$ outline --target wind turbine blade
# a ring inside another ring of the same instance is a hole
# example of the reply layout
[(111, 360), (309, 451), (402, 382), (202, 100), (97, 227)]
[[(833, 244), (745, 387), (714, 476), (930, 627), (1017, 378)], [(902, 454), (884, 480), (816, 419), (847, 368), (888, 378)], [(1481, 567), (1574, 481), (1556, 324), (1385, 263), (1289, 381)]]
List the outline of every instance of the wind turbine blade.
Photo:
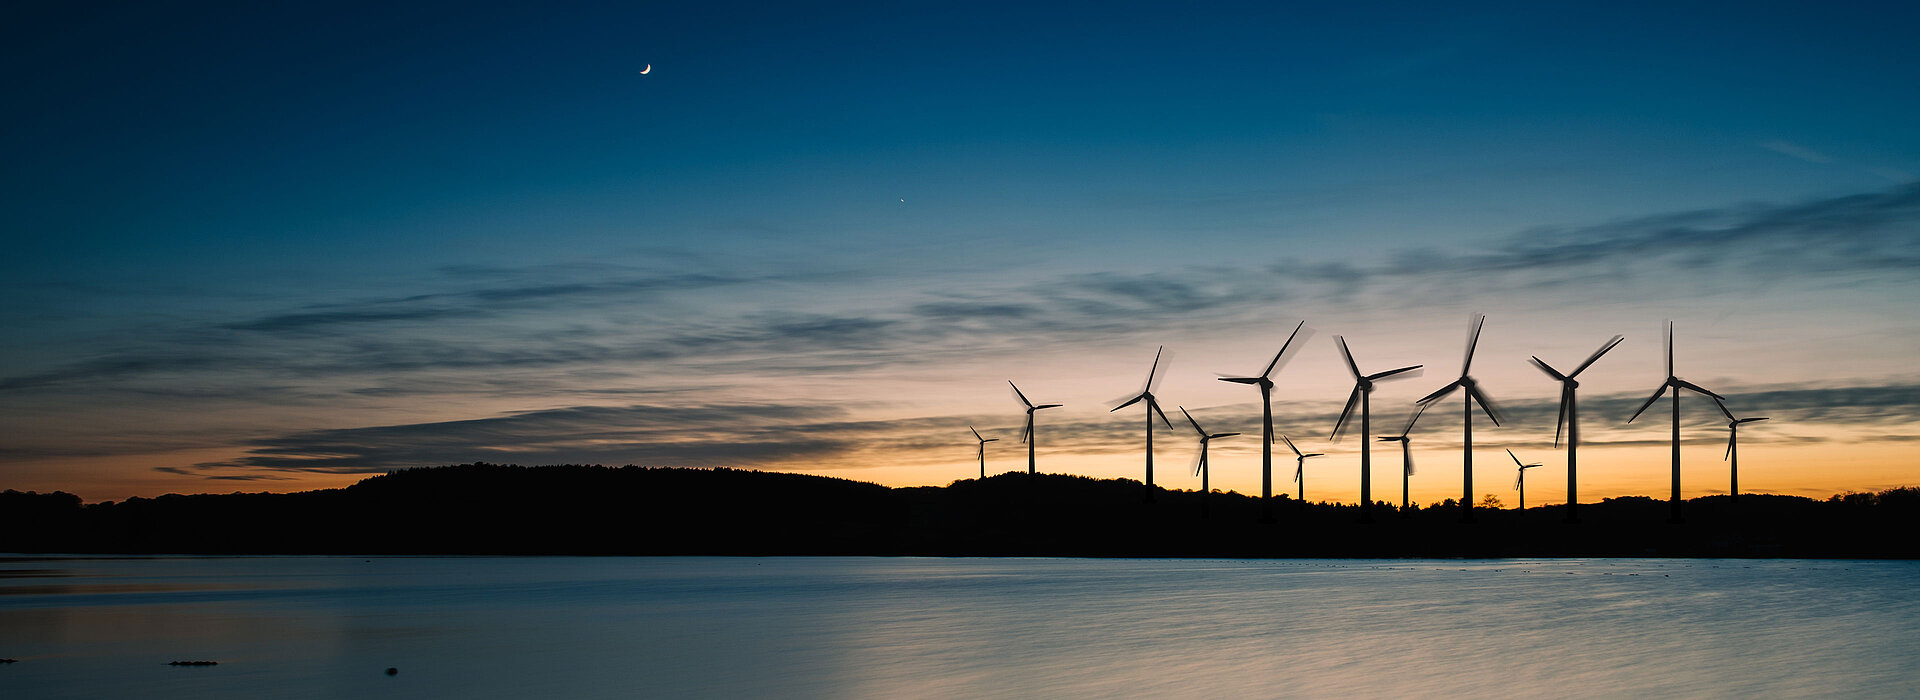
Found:
[(1304, 467), (1304, 458), (1303, 456), (1297, 465), (1293, 480), (1295, 482), (1301, 481)]
[(1524, 470), (1520, 470), (1516, 479), (1514, 489), (1517, 490), (1521, 488), (1524, 480)]
[(1723, 461), (1729, 460), (1734, 446), (1735, 434), (1731, 429), (1727, 449), (1723, 457)]
[(1160, 346), (1156, 351), (1156, 355), (1152, 364), (1146, 385), (1148, 392), (1151, 389), (1157, 372), (1157, 366), (1164, 350), (1164, 346)]
[(1009, 383), (1022, 403), (1031, 408), (1033, 405), (1016, 386), (1010, 380)]
[[(1262, 377), (1269, 377), (1281, 361), (1294, 341), (1296, 337), (1299, 337), (1304, 326), (1304, 319), (1296, 327), (1279, 352), (1277, 352), (1274, 358), (1260, 375)], [(1309, 337), (1312, 332), (1308, 330)]]
[(1461, 376), (1466, 376), (1469, 372), (1470, 367), (1485, 318), (1483, 314), (1475, 313), (1472, 318), (1469, 342), (1466, 349)]
[(1135, 397), (1111, 409), (1110, 412), (1114, 412), (1132, 405), (1146, 398), (1146, 395), (1142, 394)]
[(1556, 425), (1556, 433), (1554, 445), (1557, 450), (1559, 446), (1563, 433), (1568, 421), (1570, 403), (1573, 397), (1573, 389), (1563, 384), (1560, 403)]
[(1675, 378), (1675, 383), (1682, 387), (1714, 398), (1717, 400), (1723, 400), (1726, 398), (1705, 388), (1687, 381)]
[(1346, 342), (1342, 336), (1336, 336), (1341, 353), (1350, 371), (1356, 380), (1360, 380), (1363, 376), (1358, 370), (1355, 362), (1351, 355), (1350, 351)]
[[(1385, 379), (1392, 376), (1421, 369), (1423, 365), (1416, 365), (1387, 371), (1368, 376), (1367, 380), (1377, 381)], [(1406, 377), (1401, 378), (1410, 378), (1416, 375), (1410, 375)]]
[(1411, 456), (1410, 445), (1407, 445), (1402, 448), (1409, 451), (1404, 452), (1406, 468), (1406, 475), (1409, 476), (1415, 475), (1414, 461)]
[(1666, 391), (1668, 387), (1664, 382), (1649, 399), (1641, 405), (1627, 421), (1629, 423), (1633, 422), (1635, 419), (1661, 397)]
[(1061, 404), (1047, 404), (1045, 405), (1035, 406), (1033, 410), (1038, 410), (1059, 407), (1064, 406)]
[(1215, 439), (1234, 436), (1240, 435), (1240, 433), (1234, 432), (1229, 432), (1227, 433), (1223, 433), (1210, 435), (1208, 439)]
[(969, 430), (975, 435), (977, 439), (985, 439), (971, 426), (969, 426)]
[(1770, 419), (1767, 417), (1756, 417), (1752, 418), (1746, 418), (1737, 420), (1740, 423), (1745, 423), (1763, 421)]
[(1487, 416), (1491, 419), (1495, 426), (1501, 426), (1501, 417), (1504, 413), (1497, 404), (1484, 394), (1476, 385), (1470, 391), (1473, 398)]
[(1562, 374), (1541, 360), (1536, 355), (1529, 359), (1532, 364), (1556, 380), (1563, 381), (1569, 377)]
[(981, 441), (982, 443), (987, 442), (999, 441), (998, 437), (991, 439), (984, 439)]
[(1219, 381), (1252, 385), (1259, 383), (1260, 378), (1252, 377), (1219, 377)]
[(1518, 458), (1512, 453), (1510, 449), (1506, 449), (1506, 451), (1516, 464), (1518, 466), (1524, 467)]
[(1734, 415), (1731, 413), (1720, 399), (1717, 398), (1713, 401), (1716, 406), (1727, 418), (1731, 422), (1737, 421)]
[(1666, 368), (1668, 376), (1673, 376), (1673, 358), (1674, 354), (1673, 347), (1673, 321), (1669, 320), (1667, 324), (1665, 344), (1666, 364)]
[(1170, 421), (1155, 399), (1149, 398), (1148, 403), (1149, 409), (1159, 415), (1169, 430), (1173, 427)]
[(1411, 431), (1417, 421), (1432, 404), (1425, 402), (1417, 402), (1415, 411), (1411, 413), (1409, 418), (1405, 426), (1399, 434), (1404, 440), (1410, 435)]
[(1029, 411), (1027, 417), (1020, 442), (1024, 444), (1032, 433), (1034, 425), (1034, 420), (1033, 413)]
[(1336, 423), (1335, 427), (1329, 439), (1331, 441), (1338, 441), (1348, 420), (1359, 401), (1362, 389), (1356, 385)]
[(1578, 366), (1568, 377), (1576, 376), (1610, 350), (1624, 340), (1624, 336), (1617, 335), (1612, 337), (1609, 341), (1594, 353), (1585, 361)]
[(1297, 456), (1301, 456), (1300, 452), (1287, 436), (1281, 434), (1280, 437)]
[(1184, 408), (1184, 407), (1177, 406), (1198, 434), (1204, 437), (1207, 435), (1205, 432)]
[(1418, 400), (1417, 403), (1424, 404), (1428, 404), (1436, 401), (1444, 397), (1460, 386), (1458, 380), (1444, 386), (1440, 389)]

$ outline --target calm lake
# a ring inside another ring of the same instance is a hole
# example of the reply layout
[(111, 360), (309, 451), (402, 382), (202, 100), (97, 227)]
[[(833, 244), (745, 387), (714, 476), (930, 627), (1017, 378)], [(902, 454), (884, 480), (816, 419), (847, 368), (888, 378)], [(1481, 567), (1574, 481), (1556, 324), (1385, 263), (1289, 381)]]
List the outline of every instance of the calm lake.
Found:
[[(15, 556), (0, 560), (0, 658), (0, 695), (7, 697), (289, 698), (310, 697), (677, 697), (1496, 696), (1911, 696), (1920, 685), (1920, 562), (1691, 560), (1144, 560), (843, 558), (365, 558), (361, 557), (113, 558)], [(172, 667), (175, 660), (216, 660), (217, 667)]]

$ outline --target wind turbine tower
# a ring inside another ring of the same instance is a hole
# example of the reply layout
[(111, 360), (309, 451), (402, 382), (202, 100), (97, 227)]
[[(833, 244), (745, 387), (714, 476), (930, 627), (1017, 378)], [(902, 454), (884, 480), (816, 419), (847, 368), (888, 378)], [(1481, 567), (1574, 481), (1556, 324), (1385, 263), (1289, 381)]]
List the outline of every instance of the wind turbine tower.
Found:
[(1507, 452), (1516, 464), (1518, 468), (1515, 486), (1519, 493), (1519, 509), (1523, 514), (1525, 509), (1524, 490), (1524, 472), (1528, 469), (1540, 467), (1544, 465), (1538, 463), (1530, 464), (1523, 464), (1508, 448)]
[(1033, 405), (1018, 389), (1016, 385), (1009, 381), (1016, 395), (1025, 407), (1026, 417), (1025, 425), (1021, 440), (1028, 445), (1028, 459), (1029, 475), (1036, 474), (1035, 447), (1037, 440), (1034, 417), (1035, 411), (1063, 406), (1059, 404)]
[(984, 446), (987, 442), (998, 441), (998, 438), (992, 439), (984, 438), (970, 425), (969, 429), (974, 435), (978, 441), (978, 445), (980, 469), (980, 478), (985, 479), (984, 462)]
[(1171, 431), (1172, 427), (1151, 390), (1156, 378), (1157, 366), (1164, 348), (1163, 345), (1157, 353), (1141, 393), (1109, 411), (1114, 412), (1138, 402), (1144, 401), (1146, 405), (1145, 491), (1144, 502), (1151, 503), (1155, 500), (1154, 496), (1155, 488), (1153, 478), (1153, 419), (1156, 413)]
[(1293, 342), (1297, 339), (1303, 343), (1313, 332), (1307, 328), (1303, 337), (1304, 320), (1302, 320), (1261, 374), (1251, 377), (1221, 377), (1219, 381), (1257, 385), (1261, 394), (1263, 411), (1262, 452), (1262, 510), (1261, 523), (1274, 523), (1272, 507), (1272, 480), (1271, 476), (1272, 448), (1275, 441), (1273, 426), (1271, 393), (1274, 385), (1270, 377), (1286, 355)]
[(1357, 366), (1343, 337), (1335, 336), (1343, 357), (1355, 381), (1355, 386), (1337, 422), (1330, 439), (1337, 441), (1357, 403), (1361, 410), (1361, 487), (1360, 522), (1372, 522), (1372, 503), (1370, 487), (1370, 395), (1376, 382), (1397, 375), (1419, 369), (1421, 365), (1405, 367), (1369, 375), (1362, 375)]
[(1400, 512), (1402, 517), (1409, 517), (1411, 512), (1409, 491), (1410, 483), (1410, 478), (1414, 473), (1415, 469), (1410, 453), (1410, 430), (1426, 408), (1426, 404), (1419, 404), (1406, 425), (1399, 435), (1391, 436), (1383, 436), (1377, 439), (1383, 442), (1397, 442), (1402, 445), (1403, 459), (1403, 479), (1402, 490), (1403, 500)]
[(1210, 517), (1209, 509), (1210, 497), (1210, 492), (1208, 466), (1208, 447), (1211, 439), (1221, 438), (1239, 435), (1233, 432), (1213, 434), (1209, 434), (1201, 428), (1198, 424), (1183, 407), (1179, 408), (1200, 437), (1200, 451), (1195, 472), (1202, 480), (1202, 506), (1201, 511), (1203, 519)]
[(1729, 437), (1728, 448), (1723, 460), (1730, 460), (1731, 474), (1730, 494), (1732, 502), (1737, 503), (1739, 494), (1738, 483), (1737, 456), (1737, 442), (1738, 426), (1747, 423), (1769, 420), (1765, 417), (1745, 418), (1735, 418), (1720, 400), (1716, 398), (1716, 404), (1728, 419)]
[(1461, 501), (1461, 522), (1473, 523), (1472, 509), (1473, 477), (1473, 445), (1472, 441), (1473, 409), (1476, 401), (1495, 426), (1501, 425), (1497, 409), (1491, 400), (1483, 394), (1469, 371), (1478, 339), (1485, 319), (1484, 315), (1474, 314), (1470, 322), (1470, 331), (1461, 374), (1459, 378), (1418, 401), (1422, 404), (1437, 402), (1456, 389), (1462, 390), (1464, 403), (1463, 444), (1463, 497)]
[(1669, 522), (1677, 523), (1683, 522), (1680, 490), (1681, 486), (1680, 424), (1680, 391), (1684, 389), (1724, 401), (1723, 397), (1697, 385), (1678, 378), (1673, 374), (1673, 323), (1668, 321), (1665, 341), (1667, 377), (1649, 399), (1627, 420), (1629, 424), (1660, 398), (1663, 393), (1671, 389), (1672, 419), (1672, 466)]
[(1530, 361), (1542, 371), (1562, 383), (1561, 401), (1557, 421), (1555, 446), (1559, 444), (1563, 428), (1567, 443), (1567, 476), (1568, 480), (1566, 514), (1566, 522), (1577, 522), (1577, 452), (1579, 433), (1576, 392), (1579, 385), (1576, 377), (1624, 339), (1617, 334), (1571, 372), (1563, 374), (1535, 356)]
[(1301, 453), (1293, 443), (1283, 434), (1281, 438), (1296, 455), (1297, 465), (1294, 480), (1298, 485), (1299, 508), (1303, 510), (1306, 504), (1304, 497), (1304, 481), (1303, 477), (1305, 460), (1309, 458), (1323, 456), (1322, 453)]

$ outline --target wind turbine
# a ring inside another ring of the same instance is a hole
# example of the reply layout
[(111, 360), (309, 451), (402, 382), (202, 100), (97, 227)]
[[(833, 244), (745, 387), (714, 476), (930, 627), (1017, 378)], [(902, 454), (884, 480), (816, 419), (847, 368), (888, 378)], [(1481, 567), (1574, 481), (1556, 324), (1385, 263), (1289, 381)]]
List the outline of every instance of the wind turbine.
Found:
[(1623, 340), (1623, 336), (1617, 334), (1570, 373), (1563, 374), (1535, 356), (1530, 359), (1535, 366), (1562, 384), (1561, 401), (1557, 420), (1555, 446), (1558, 447), (1562, 428), (1567, 438), (1567, 473), (1568, 479), (1566, 517), (1567, 522), (1577, 522), (1577, 449), (1579, 434), (1576, 393), (1579, 384), (1576, 377)]
[(1410, 505), (1409, 488), (1410, 478), (1414, 473), (1414, 466), (1410, 454), (1410, 431), (1414, 424), (1426, 408), (1427, 404), (1419, 404), (1414, 414), (1411, 415), (1406, 427), (1398, 436), (1383, 436), (1377, 439), (1384, 442), (1398, 442), (1402, 444), (1403, 458), (1403, 502), (1400, 512), (1402, 517), (1410, 517)]
[(1200, 452), (1195, 473), (1202, 478), (1202, 519), (1209, 517), (1209, 508), (1210, 494), (1208, 464), (1208, 447), (1211, 439), (1221, 438), (1240, 435), (1234, 432), (1213, 434), (1205, 432), (1183, 407), (1179, 408), (1198, 434), (1200, 441)]
[[(1272, 510), (1272, 481), (1271, 476), (1272, 446), (1275, 442), (1271, 406), (1271, 392), (1274, 385), (1270, 377), (1295, 339), (1305, 340), (1301, 335), (1304, 324), (1302, 320), (1262, 373), (1253, 377), (1221, 377), (1219, 381), (1257, 385), (1262, 396), (1263, 416), (1262, 453), (1262, 479), (1263, 489), (1261, 522), (1274, 522)], [(1307, 336), (1311, 335), (1313, 331), (1307, 330)]]
[(1035, 445), (1037, 441), (1034, 426), (1034, 413), (1039, 410), (1063, 406), (1059, 404), (1033, 405), (1018, 389), (1010, 380), (1009, 382), (1019, 399), (1026, 407), (1026, 420), (1021, 440), (1027, 444), (1029, 473), (1031, 475), (1036, 473), (1035, 462)]
[(1304, 461), (1308, 458), (1322, 456), (1322, 453), (1301, 453), (1293, 443), (1283, 434), (1281, 438), (1296, 455), (1297, 465), (1294, 480), (1299, 486), (1299, 508), (1304, 509), (1306, 503), (1304, 499)]
[(1519, 509), (1523, 514), (1525, 509), (1524, 492), (1524, 471), (1531, 468), (1537, 468), (1544, 465), (1538, 463), (1532, 464), (1523, 464), (1509, 449), (1506, 450), (1518, 467), (1516, 482), (1515, 488), (1519, 491)]
[(1680, 390), (1684, 388), (1720, 400), (1725, 398), (1704, 388), (1676, 377), (1673, 373), (1673, 323), (1669, 320), (1666, 337), (1666, 361), (1667, 377), (1656, 391), (1629, 419), (1629, 424), (1660, 398), (1662, 394), (1671, 389), (1672, 393), (1672, 467), (1670, 509), (1670, 522), (1676, 523), (1684, 521), (1681, 514), (1680, 485), (1681, 481), (1680, 472), (1681, 463), (1680, 450)]
[(1474, 314), (1470, 322), (1470, 332), (1461, 375), (1453, 382), (1420, 399), (1418, 403), (1425, 404), (1438, 401), (1456, 389), (1463, 389), (1464, 409), (1463, 448), (1463, 497), (1461, 503), (1462, 522), (1472, 522), (1473, 463), (1472, 434), (1473, 418), (1472, 409), (1476, 402), (1497, 427), (1500, 423), (1496, 407), (1480, 390), (1476, 382), (1469, 372), (1478, 338), (1485, 319), (1484, 315)]
[(1400, 368), (1370, 375), (1361, 375), (1343, 337), (1336, 336), (1342, 355), (1355, 380), (1355, 386), (1329, 439), (1337, 442), (1356, 404), (1361, 407), (1361, 487), (1360, 522), (1372, 522), (1371, 510), (1372, 504), (1370, 485), (1370, 396), (1375, 382), (1393, 376), (1419, 369), (1421, 365)]
[(1154, 501), (1152, 419), (1157, 412), (1170, 431), (1172, 426), (1151, 391), (1157, 372), (1157, 365), (1164, 347), (1162, 346), (1156, 355), (1144, 388), (1140, 394), (1109, 411), (1114, 412), (1144, 400), (1146, 404), (1146, 443), (1145, 466), (1145, 489), (1144, 502), (1150, 503)]
[(970, 431), (974, 434), (979, 443), (980, 478), (985, 479), (984, 466), (984, 446), (986, 442), (998, 441), (998, 439), (990, 439), (982, 437), (972, 426), (969, 426)]
[(1737, 458), (1737, 430), (1740, 425), (1746, 423), (1769, 420), (1765, 417), (1749, 418), (1735, 418), (1718, 398), (1716, 402), (1722, 412), (1729, 420), (1729, 438), (1728, 449), (1723, 459), (1731, 461), (1731, 482), (1730, 489), (1732, 502), (1737, 503), (1738, 499)]

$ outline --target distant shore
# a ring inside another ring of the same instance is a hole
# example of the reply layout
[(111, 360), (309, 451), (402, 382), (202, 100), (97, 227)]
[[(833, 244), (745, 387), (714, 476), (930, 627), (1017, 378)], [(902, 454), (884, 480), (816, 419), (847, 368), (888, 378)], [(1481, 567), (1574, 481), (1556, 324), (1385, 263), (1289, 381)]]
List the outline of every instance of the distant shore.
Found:
[(576, 466), (525, 467), (475, 464), (404, 470), (369, 478), (347, 488), (283, 494), (172, 495), (86, 505), (69, 493), (0, 492), (0, 551), (26, 553), (335, 554), (832, 555), (1171, 557), (1698, 557), (1920, 558), (1920, 489), (1906, 488), (1817, 499), (1757, 494), (1695, 498), (1684, 503), (1685, 522), (1669, 523), (1667, 501), (1630, 496), (1580, 504), (1580, 523), (1565, 523), (1563, 506), (1474, 510), (1475, 523), (1461, 524), (1457, 507), (1418, 508), (1402, 513), (1393, 504), (1375, 503), (1375, 522), (1360, 524), (1358, 506), (1303, 503), (1276, 496), (1273, 522), (1262, 523), (1259, 498), (1221, 491), (1206, 496), (1195, 491), (1157, 490), (1148, 504), (1144, 485), (1133, 480), (1011, 473), (938, 487), (893, 488), (831, 477), (743, 470)]

